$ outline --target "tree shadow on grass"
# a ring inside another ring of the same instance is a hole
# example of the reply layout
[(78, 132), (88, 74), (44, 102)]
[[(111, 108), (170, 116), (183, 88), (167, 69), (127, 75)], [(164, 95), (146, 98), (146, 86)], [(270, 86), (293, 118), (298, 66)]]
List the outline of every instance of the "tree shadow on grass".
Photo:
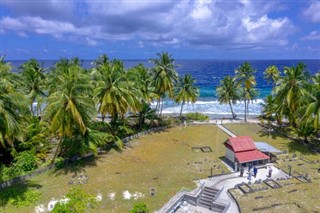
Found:
[(1, 212), (1, 208), (5, 209), (6, 205), (11, 204), (17, 206), (27, 206), (31, 205), (38, 200), (36, 198), (40, 198), (40, 194), (36, 190), (42, 187), (42, 185), (36, 183), (31, 181), (25, 180), (8, 187), (0, 189), (0, 210)]
[(303, 141), (296, 139), (295, 139), (291, 137), (287, 137), (280, 133), (281, 132), (289, 131), (284, 129), (273, 126), (269, 128), (265, 127), (262, 127), (262, 130), (258, 133), (260, 137), (270, 137), (275, 140), (278, 139), (285, 139), (289, 140), (289, 141), (286, 146), (287, 149), (288, 147), (288, 151), (292, 153), (294, 152), (298, 152), (304, 155), (316, 155), (317, 153), (311, 150), (310, 149), (311, 146), (303, 143)]
[(276, 128), (278, 127), (273, 127), (267, 128), (262, 126), (262, 128), (258, 133), (259, 136), (262, 137), (268, 137), (266, 138), (271, 137), (273, 140), (280, 139), (278, 138), (283, 139), (288, 139), (288, 138), (281, 134), (276, 131), (280, 131), (281, 130)]
[(310, 156), (315, 155), (319, 155), (320, 157), (319, 153), (317, 153), (313, 151), (310, 149), (310, 145), (304, 144), (305, 143), (301, 140), (291, 140), (289, 144), (288, 145), (289, 152), (298, 152), (304, 155)]
[(58, 167), (59, 168), (55, 168), (52, 172), (55, 176), (64, 175), (72, 173), (76, 174), (81, 172), (85, 172), (85, 168), (88, 167), (93, 167), (97, 166), (96, 162), (97, 158), (94, 156), (89, 156), (89, 157), (74, 161), (75, 162), (67, 162), (63, 165)]

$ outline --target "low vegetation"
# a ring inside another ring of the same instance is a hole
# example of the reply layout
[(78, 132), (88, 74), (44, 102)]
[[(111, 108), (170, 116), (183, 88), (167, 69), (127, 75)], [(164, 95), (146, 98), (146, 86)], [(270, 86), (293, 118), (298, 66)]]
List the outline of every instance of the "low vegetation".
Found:
[(186, 119), (189, 121), (198, 121), (202, 122), (207, 121), (209, 120), (209, 116), (201, 113), (196, 112), (194, 113), (187, 113), (186, 115)]

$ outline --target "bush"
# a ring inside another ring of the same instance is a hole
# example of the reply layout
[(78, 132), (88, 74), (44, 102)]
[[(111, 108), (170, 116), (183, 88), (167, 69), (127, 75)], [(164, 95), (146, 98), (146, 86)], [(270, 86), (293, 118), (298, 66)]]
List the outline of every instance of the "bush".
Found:
[(65, 203), (57, 203), (52, 211), (52, 213), (81, 213), (88, 212), (88, 208), (89, 208), (93, 209), (97, 204), (97, 202), (95, 196), (84, 191), (81, 188), (77, 187), (72, 187), (66, 196), (69, 200)]
[(40, 199), (41, 195), (42, 194), (38, 191), (34, 189), (29, 188), (29, 186), (25, 185), (16, 185), (18, 186), (14, 186), (3, 189), (0, 194), (0, 200), (5, 203), (8, 204), (13, 205), (17, 207), (26, 206), (30, 206)]
[(132, 210), (131, 209), (131, 213), (148, 213), (149, 211), (149, 209), (148, 209), (146, 204), (142, 203), (138, 204), (135, 204)]
[(196, 112), (194, 113), (187, 113), (186, 116), (187, 120), (190, 121), (199, 121), (204, 122), (202, 121), (207, 121), (209, 120), (209, 116), (206, 115), (201, 113)]
[(64, 158), (60, 157), (57, 157), (55, 160), (54, 164), (56, 167), (56, 168), (60, 169), (64, 167), (66, 164)]
[(1, 170), (2, 170), (0, 174), (1, 174), (0, 180), (4, 181), (23, 175), (35, 170), (37, 167), (37, 159), (34, 150), (30, 150), (28, 151), (24, 151), (20, 153), (14, 158), (13, 163), (10, 167), (3, 166)]

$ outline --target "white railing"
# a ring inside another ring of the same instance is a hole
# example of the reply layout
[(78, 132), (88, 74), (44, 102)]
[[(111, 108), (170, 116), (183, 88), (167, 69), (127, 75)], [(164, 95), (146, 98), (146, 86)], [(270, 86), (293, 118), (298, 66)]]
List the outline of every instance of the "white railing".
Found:
[(191, 193), (189, 189), (183, 188), (172, 197), (160, 210), (156, 211), (156, 213), (162, 213), (173, 212), (180, 206), (181, 202), (181, 198), (183, 198), (183, 196), (187, 195), (187, 194), (191, 196), (196, 198), (204, 187), (205, 185), (204, 181), (203, 183), (200, 184), (200, 185), (195, 191)]
[(172, 207), (176, 208), (176, 205), (179, 204), (180, 199), (188, 192), (191, 191), (185, 188), (183, 188), (173, 196), (159, 211), (156, 211), (156, 213), (161, 213), (170, 212), (170, 210)]

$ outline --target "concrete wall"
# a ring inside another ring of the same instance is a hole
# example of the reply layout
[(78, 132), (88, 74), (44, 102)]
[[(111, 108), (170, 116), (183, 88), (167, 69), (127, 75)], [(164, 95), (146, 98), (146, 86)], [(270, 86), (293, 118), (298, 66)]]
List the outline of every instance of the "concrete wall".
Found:
[(233, 151), (227, 148), (226, 149), (226, 153), (225, 157), (229, 160), (234, 163), (235, 161), (235, 156)]

